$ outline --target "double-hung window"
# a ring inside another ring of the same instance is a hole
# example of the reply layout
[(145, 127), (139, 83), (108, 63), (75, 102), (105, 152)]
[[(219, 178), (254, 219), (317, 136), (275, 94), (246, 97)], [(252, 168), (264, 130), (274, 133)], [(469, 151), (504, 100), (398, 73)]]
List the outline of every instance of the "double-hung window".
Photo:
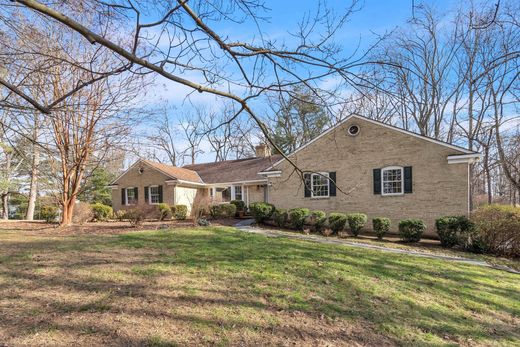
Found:
[(311, 173), (311, 197), (317, 198), (330, 197), (330, 189), (329, 182), (330, 184), (329, 175), (328, 171), (321, 173)]
[(149, 189), (149, 203), (152, 204), (156, 204), (160, 203), (160, 197), (159, 186), (150, 186)]
[(381, 188), (382, 195), (399, 195), (404, 194), (404, 186), (403, 167), (389, 167), (381, 169), (381, 177), (382, 175), (381, 184)]
[(133, 187), (128, 187), (130, 188), (126, 188), (126, 205), (133, 205), (137, 204), (137, 197), (135, 193), (135, 188)]
[(242, 186), (234, 186), (235, 194), (235, 200), (243, 200), (242, 197)]

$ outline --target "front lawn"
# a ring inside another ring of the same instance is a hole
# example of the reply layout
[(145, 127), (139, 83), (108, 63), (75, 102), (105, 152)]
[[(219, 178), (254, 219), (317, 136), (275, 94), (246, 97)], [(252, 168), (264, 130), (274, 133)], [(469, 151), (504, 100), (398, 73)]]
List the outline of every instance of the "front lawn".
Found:
[(49, 235), (0, 230), (0, 341), (8, 345), (149, 345), (154, 346), (189, 345), (285, 345), (294, 342), (298, 345), (520, 345), (520, 276), (487, 268), (390, 253), (242, 233), (233, 228), (215, 227), (170, 230), (113, 235)]

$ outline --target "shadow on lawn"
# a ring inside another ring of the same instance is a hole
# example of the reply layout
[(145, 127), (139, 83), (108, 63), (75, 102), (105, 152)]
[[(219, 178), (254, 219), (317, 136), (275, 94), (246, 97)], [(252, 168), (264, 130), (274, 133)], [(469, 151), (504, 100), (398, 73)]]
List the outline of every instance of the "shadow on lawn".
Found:
[[(223, 330), (230, 334), (242, 331), (259, 331), (274, 338), (346, 340), (362, 343), (396, 344), (401, 338), (411, 342), (419, 335), (435, 335), (439, 338), (485, 339), (505, 342), (520, 338), (513, 325), (520, 315), (520, 292), (514, 285), (515, 275), (478, 267), (386, 253), (283, 239), (272, 239), (225, 229), (196, 229), (189, 232), (183, 231), (124, 234), (119, 236), (71, 237), (52, 240), (38, 240), (0, 244), (1, 254), (10, 254), (0, 259), (0, 293), (4, 301), (31, 302), (30, 308), (14, 307), (16, 314), (2, 315), (0, 325), (17, 336), (54, 326), (57, 330), (80, 333), (90, 326), (83, 323), (73, 324), (42, 317), (52, 313), (51, 317), (88, 313), (164, 319), (184, 326), (201, 325), (215, 331)], [(299, 313), (317, 325), (306, 329), (293, 325), (253, 321), (227, 314), (228, 310), (275, 317)], [(128, 345), (152, 344), (112, 330), (101, 320), (94, 331), (117, 344)], [(59, 297), (30, 295), (33, 291), (74, 293), (85, 296), (103, 294), (106, 299), (80, 304), (66, 303)], [(131, 279), (124, 281), (86, 277), (85, 272), (95, 272), (107, 266), (122, 272)], [(365, 330), (344, 332), (335, 319), (343, 319), (355, 326), (364, 326)], [(322, 313), (333, 320), (329, 329), (323, 329)], [(190, 313), (171, 311), (177, 307), (201, 309)], [(197, 284), (196, 279), (206, 279), (213, 283), (213, 288), (204, 282)], [(35, 269), (53, 268), (50, 273), (38, 273)], [(175, 282), (179, 273), (188, 284)], [(225, 314), (217, 314), (211, 310), (224, 308)], [(501, 316), (504, 312), (512, 316), (511, 321)], [(41, 314), (34, 315), (34, 306), (41, 310)], [(144, 271), (159, 266), (161, 271)], [(166, 286), (163, 279), (172, 277)]]

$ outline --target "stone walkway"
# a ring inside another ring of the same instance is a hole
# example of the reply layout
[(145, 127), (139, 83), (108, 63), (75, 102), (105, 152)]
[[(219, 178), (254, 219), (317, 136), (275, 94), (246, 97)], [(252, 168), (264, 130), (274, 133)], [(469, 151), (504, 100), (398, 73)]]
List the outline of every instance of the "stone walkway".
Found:
[(316, 235), (308, 235), (282, 231), (273, 229), (265, 229), (252, 226), (256, 222), (251, 219), (247, 219), (235, 224), (236, 228), (242, 231), (251, 233), (260, 234), (268, 237), (297, 239), (302, 240), (316, 242), (326, 244), (347, 245), (352, 247), (376, 250), (387, 252), (405, 254), (415, 256), (469, 264), (471, 265), (487, 267), (512, 273), (520, 274), (520, 271), (502, 265), (492, 264), (485, 261), (468, 258), (435, 254), (419, 251), (394, 248), (344, 240), (336, 238), (328, 238)]

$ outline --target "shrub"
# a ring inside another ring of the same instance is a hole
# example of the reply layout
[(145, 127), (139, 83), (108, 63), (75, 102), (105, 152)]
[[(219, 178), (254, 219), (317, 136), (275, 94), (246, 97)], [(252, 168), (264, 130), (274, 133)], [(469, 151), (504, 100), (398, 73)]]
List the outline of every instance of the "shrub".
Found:
[(377, 218), (373, 218), (372, 223), (373, 225), (373, 229), (378, 239), (382, 239), (384, 235), (388, 232), (389, 232), (390, 226), (391, 224), (390, 219), (382, 217), (375, 217)]
[(216, 204), (210, 205), (210, 215), (214, 218), (225, 218), (234, 217), (236, 213), (236, 206), (232, 204), (223, 203), (219, 204)]
[(47, 223), (55, 222), (58, 216), (59, 212), (58, 208), (56, 206), (52, 205), (45, 205), (40, 207), (40, 218), (44, 219)]
[(233, 200), (229, 203), (236, 206), (236, 210), (239, 211), (245, 211), (245, 209), (246, 205), (244, 201), (240, 200)]
[(469, 230), (472, 226), (468, 218), (464, 216), (445, 216), (437, 219), (435, 223), (437, 232), (442, 246), (447, 247), (452, 247), (461, 242), (463, 235), (468, 235)]
[(344, 229), (345, 226), (347, 221), (347, 217), (345, 214), (341, 213), (330, 213), (328, 218), (328, 222), (330, 227), (332, 231), (336, 233)]
[(162, 221), (167, 218), (170, 213), (172, 212), (169, 206), (165, 203), (159, 203), (157, 206), (157, 207), (159, 211), (159, 220)]
[(74, 223), (82, 224), (85, 223), (93, 218), (93, 212), (91, 208), (89, 203), (83, 202), (79, 202), (74, 205), (72, 220), (73, 224)]
[(325, 226), (327, 221), (326, 213), (323, 211), (317, 210), (315, 211), (311, 211), (310, 214), (310, 222), (314, 227), (316, 232), (321, 232)]
[(211, 224), (206, 218), (202, 217), (197, 219), (197, 224), (200, 226), (210, 226)]
[(474, 212), (471, 218), (475, 228), (469, 234), (468, 240), (466, 242), (466, 247), (474, 251), (478, 250), (503, 256), (516, 257), (520, 257), (520, 208), (507, 205), (499, 205), (495, 204), (481, 208)]
[(125, 218), (126, 211), (124, 210), (119, 210), (115, 212), (114, 213), (113, 215), (115, 219), (119, 221), (123, 221)]
[(139, 208), (133, 208), (131, 209), (127, 209), (124, 214), (124, 219), (128, 220), (131, 225), (135, 227), (141, 226), (145, 218), (145, 211)]
[(305, 218), (309, 215), (310, 211), (306, 208), (295, 208), (288, 211), (288, 220), (292, 228), (296, 229), (297, 230), (302, 230), (305, 222)]
[(329, 228), (324, 228), (321, 232), (323, 236), (327, 237), (332, 235), (333, 234), (333, 230)]
[(402, 241), (407, 242), (419, 242), (426, 227), (425, 223), (419, 219), (406, 219), (399, 222), (399, 234)]
[(175, 219), (180, 220), (184, 220), (187, 218), (188, 212), (188, 207), (185, 205), (175, 205), (171, 207), (172, 215)]
[(257, 223), (260, 223), (270, 218), (273, 214), (275, 210), (275, 209), (274, 205), (268, 203), (262, 202), (257, 202), (250, 205), (250, 210), (253, 217)]
[(139, 207), (138, 207), (142, 212), (144, 216), (144, 219), (160, 220), (161, 216), (161, 212), (158, 205), (144, 205)]
[(357, 237), (358, 236), (361, 229), (363, 228), (367, 221), (367, 215), (360, 213), (352, 213), (347, 215), (347, 223), (348, 221), (349, 228), (352, 234)]
[(286, 224), (288, 219), (288, 215), (287, 210), (283, 209), (280, 209), (276, 208), (272, 216), (275, 223), (278, 227), (284, 227)]
[(96, 203), (90, 205), (93, 215), (94, 219), (98, 221), (105, 221), (109, 219), (113, 214), (113, 210), (111, 206), (105, 205), (101, 203)]

